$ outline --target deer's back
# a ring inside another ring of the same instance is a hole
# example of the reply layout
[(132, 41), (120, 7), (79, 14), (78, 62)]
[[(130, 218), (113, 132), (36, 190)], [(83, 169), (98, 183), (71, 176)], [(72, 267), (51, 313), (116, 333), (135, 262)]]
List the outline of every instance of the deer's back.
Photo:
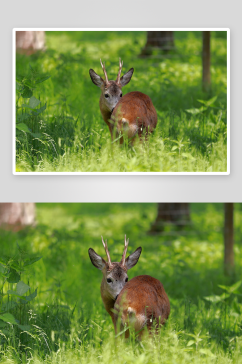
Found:
[[(168, 297), (161, 282), (153, 277), (146, 275), (142, 275), (133, 278), (126, 284), (120, 293), (117, 299), (114, 307), (118, 312), (122, 310), (122, 317), (124, 322), (128, 315), (135, 315), (143, 326), (147, 323), (147, 326), (151, 326), (151, 322), (155, 319), (162, 324), (163, 324), (168, 317), (170, 312), (170, 305)], [(137, 326), (137, 330), (141, 328)]]
[(115, 107), (112, 116), (112, 120), (116, 122), (117, 124), (121, 123), (125, 119), (130, 125), (134, 124), (138, 126), (138, 134), (141, 135), (144, 128), (152, 132), (156, 126), (157, 122), (157, 114), (154, 106), (149, 96), (137, 91), (131, 92), (123, 96)]

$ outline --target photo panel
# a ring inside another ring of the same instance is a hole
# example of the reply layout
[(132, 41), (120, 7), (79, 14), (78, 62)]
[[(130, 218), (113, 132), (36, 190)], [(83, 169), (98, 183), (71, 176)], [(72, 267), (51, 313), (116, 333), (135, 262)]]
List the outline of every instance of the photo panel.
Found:
[(229, 77), (230, 61), (230, 36), (229, 29), (194, 29), (190, 28), (172, 29), (148, 29), (13, 29), (13, 173), (17, 175), (58, 174), (152, 174), (206, 174), (225, 175), (230, 173), (230, 81)]
[(62, 362), (64, 357), (67, 363), (92, 362), (97, 361), (101, 363), (131, 361), (135, 363), (145, 362), (160, 363), (160, 359), (168, 364), (179, 358), (179, 362), (200, 362), (203, 357), (206, 363), (212, 363), (215, 357), (226, 364), (229, 355), (231, 362), (238, 363), (241, 356), (242, 344), (240, 339), (242, 312), (242, 282), (241, 278), (242, 244), (242, 203), (0, 203), (0, 222), (1, 254), (0, 258), (1, 310), (0, 315), (1, 357), (14, 363), (24, 362), (55, 363)]

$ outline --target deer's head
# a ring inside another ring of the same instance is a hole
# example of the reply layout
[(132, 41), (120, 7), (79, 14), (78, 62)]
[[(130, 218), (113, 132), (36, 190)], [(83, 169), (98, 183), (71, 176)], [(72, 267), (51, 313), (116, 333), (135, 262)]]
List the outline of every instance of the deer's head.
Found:
[(123, 63), (120, 58), (119, 63), (119, 70), (116, 81), (108, 80), (107, 71), (106, 73), (105, 64), (100, 60), (103, 71), (104, 72), (105, 80), (104, 80), (92, 69), (89, 70), (89, 72), (92, 82), (97, 86), (101, 88), (100, 106), (101, 106), (111, 113), (119, 101), (122, 96), (122, 87), (129, 83), (133, 74), (134, 69), (132, 68), (125, 74), (120, 78)]
[(105, 291), (105, 295), (115, 300), (121, 291), (124, 286), (128, 281), (127, 271), (137, 264), (139, 259), (142, 249), (141, 247), (137, 248), (131, 255), (126, 258), (125, 259), (127, 251), (129, 239), (126, 242), (126, 235), (125, 238), (125, 245), (123, 254), (120, 262), (111, 262), (111, 260), (107, 245), (107, 239), (105, 243), (102, 237), (102, 241), (107, 257), (107, 262), (100, 256), (91, 248), (88, 251), (90, 259), (93, 265), (97, 268), (102, 271), (103, 275), (103, 279), (102, 284)]

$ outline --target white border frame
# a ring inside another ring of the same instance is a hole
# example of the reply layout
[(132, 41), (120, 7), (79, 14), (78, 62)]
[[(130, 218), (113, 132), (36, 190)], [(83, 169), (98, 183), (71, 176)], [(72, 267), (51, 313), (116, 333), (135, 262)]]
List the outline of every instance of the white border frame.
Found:
[[(13, 175), (198, 175), (230, 175), (230, 29), (228, 28), (13, 28), (12, 39), (12, 67), (13, 71), (12, 76), (13, 91), (12, 96), (13, 118), (12, 134), (13, 136), (12, 140), (13, 146), (13, 171), (12, 169)], [(15, 140), (16, 112), (15, 108), (16, 82), (16, 58), (15, 35), (16, 31), (42, 31), (40, 30), (47, 31), (226, 31), (227, 33), (227, 172), (16, 172), (16, 144)]]

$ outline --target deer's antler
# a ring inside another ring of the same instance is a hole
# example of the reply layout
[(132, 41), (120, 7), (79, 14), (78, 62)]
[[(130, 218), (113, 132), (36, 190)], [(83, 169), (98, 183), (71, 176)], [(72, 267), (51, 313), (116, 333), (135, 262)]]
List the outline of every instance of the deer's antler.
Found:
[(100, 60), (101, 66), (103, 70), (105, 77), (105, 81), (107, 85), (109, 81), (108, 80), (107, 71), (106, 73), (105, 64), (106, 63), (102, 63), (101, 58)]
[(107, 257), (108, 261), (108, 266), (111, 267), (112, 265), (110, 256), (107, 245), (107, 239), (104, 243), (103, 237), (101, 235), (102, 241), (102, 243), (104, 247)]
[(126, 240), (126, 236), (125, 234), (124, 249), (124, 250), (121, 261), (121, 265), (124, 266), (125, 264), (125, 259), (126, 255), (129, 242), (129, 238), (128, 240)]
[(119, 58), (119, 69), (116, 81), (118, 83), (120, 83), (120, 77), (122, 69), (123, 64), (123, 60), (121, 63), (121, 58)]

